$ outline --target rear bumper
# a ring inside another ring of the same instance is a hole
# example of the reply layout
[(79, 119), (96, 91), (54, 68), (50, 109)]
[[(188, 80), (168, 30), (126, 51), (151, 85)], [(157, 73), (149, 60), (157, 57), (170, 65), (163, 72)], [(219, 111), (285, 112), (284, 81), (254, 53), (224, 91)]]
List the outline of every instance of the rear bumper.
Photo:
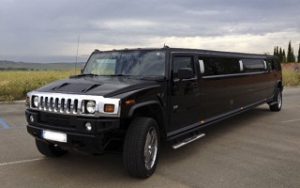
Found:
[[(117, 118), (104, 118), (106, 119), (70, 116), (60, 115), (55, 115), (47, 113), (35, 111), (27, 110), (25, 111), (26, 117), (28, 123), (27, 128), (28, 133), (29, 133), (37, 139), (44, 140), (43, 135), (43, 130), (50, 130), (60, 132), (67, 134), (67, 143), (58, 142), (45, 140), (48, 142), (57, 144), (63, 148), (68, 149), (90, 153), (103, 153), (111, 142), (118, 140), (118, 135), (120, 135), (120, 120)], [(92, 131), (87, 131), (85, 127), (85, 122), (90, 122), (92, 126)], [(30, 120), (30, 116), (32, 116), (34, 120), (32, 123)]]

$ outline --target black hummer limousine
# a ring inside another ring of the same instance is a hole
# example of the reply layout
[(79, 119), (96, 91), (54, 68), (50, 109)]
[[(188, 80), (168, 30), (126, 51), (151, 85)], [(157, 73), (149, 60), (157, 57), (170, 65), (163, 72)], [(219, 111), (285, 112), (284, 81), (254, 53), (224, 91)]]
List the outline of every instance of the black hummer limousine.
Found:
[(273, 56), (173, 48), (166, 47), (154, 49), (131, 49), (107, 51), (101, 51), (95, 50), (89, 58), (81, 74), (51, 84), (28, 93), (26, 115), (28, 123), (27, 129), (29, 133), (35, 137), (37, 149), (47, 157), (58, 157), (63, 155), (69, 150), (83, 151), (94, 154), (98, 154), (108, 151), (115, 150), (122, 151), (124, 165), (131, 176), (142, 178), (150, 177), (155, 170), (157, 165), (161, 144), (164, 140), (176, 149), (204, 136), (203, 128), (207, 126), (248, 110), (264, 103), (268, 103), (271, 111), (280, 111), (282, 104), (282, 82), (281, 67), (277, 59)]

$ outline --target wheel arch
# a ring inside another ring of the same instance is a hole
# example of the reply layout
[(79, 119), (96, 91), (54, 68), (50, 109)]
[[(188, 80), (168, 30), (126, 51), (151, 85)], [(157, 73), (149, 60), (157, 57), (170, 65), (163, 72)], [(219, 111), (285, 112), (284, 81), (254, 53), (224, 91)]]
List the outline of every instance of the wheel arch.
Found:
[(162, 138), (166, 137), (166, 128), (165, 130), (166, 121), (165, 123), (166, 118), (165, 118), (163, 109), (159, 101), (152, 100), (154, 101), (148, 101), (136, 104), (137, 105), (132, 106), (130, 110), (129, 111), (128, 116), (131, 120), (135, 118), (136, 117), (146, 117), (153, 118), (157, 123), (160, 130), (160, 134)]
[(275, 89), (279, 88), (281, 92), (282, 90), (283, 92), (283, 85), (282, 80), (278, 80), (280, 81), (277, 81), (277, 86), (276, 84), (277, 88)]

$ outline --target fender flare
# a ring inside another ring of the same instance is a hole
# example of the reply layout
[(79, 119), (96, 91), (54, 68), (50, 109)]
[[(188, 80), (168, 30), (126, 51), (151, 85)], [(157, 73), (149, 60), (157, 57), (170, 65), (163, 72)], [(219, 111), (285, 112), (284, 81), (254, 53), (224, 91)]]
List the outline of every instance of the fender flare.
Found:
[(276, 85), (276, 87), (281, 89), (282, 92), (284, 87), (282, 81), (282, 80), (277, 80)]
[(128, 117), (132, 117), (135, 111), (140, 108), (143, 107), (151, 105), (158, 105), (161, 111), (162, 111), (162, 109), (161, 105), (158, 101), (152, 100), (150, 101), (142, 102), (134, 105), (134, 106), (131, 107), (128, 113)]

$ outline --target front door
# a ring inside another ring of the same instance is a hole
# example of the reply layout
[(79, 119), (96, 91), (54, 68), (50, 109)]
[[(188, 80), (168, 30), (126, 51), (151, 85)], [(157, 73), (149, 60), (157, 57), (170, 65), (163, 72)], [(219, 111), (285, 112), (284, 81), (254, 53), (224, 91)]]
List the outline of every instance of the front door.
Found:
[[(171, 80), (172, 78), (171, 91), (171, 119), (169, 129), (168, 131), (172, 133), (177, 133), (183, 131), (187, 126), (191, 125), (200, 121), (199, 114), (200, 114), (199, 109), (199, 88), (197, 76), (196, 66), (194, 60), (194, 56), (192, 55), (173, 54), (172, 59), (172, 73)], [(189, 68), (193, 70), (194, 76), (193, 78), (180, 80), (178, 77), (178, 70), (183, 68)]]

